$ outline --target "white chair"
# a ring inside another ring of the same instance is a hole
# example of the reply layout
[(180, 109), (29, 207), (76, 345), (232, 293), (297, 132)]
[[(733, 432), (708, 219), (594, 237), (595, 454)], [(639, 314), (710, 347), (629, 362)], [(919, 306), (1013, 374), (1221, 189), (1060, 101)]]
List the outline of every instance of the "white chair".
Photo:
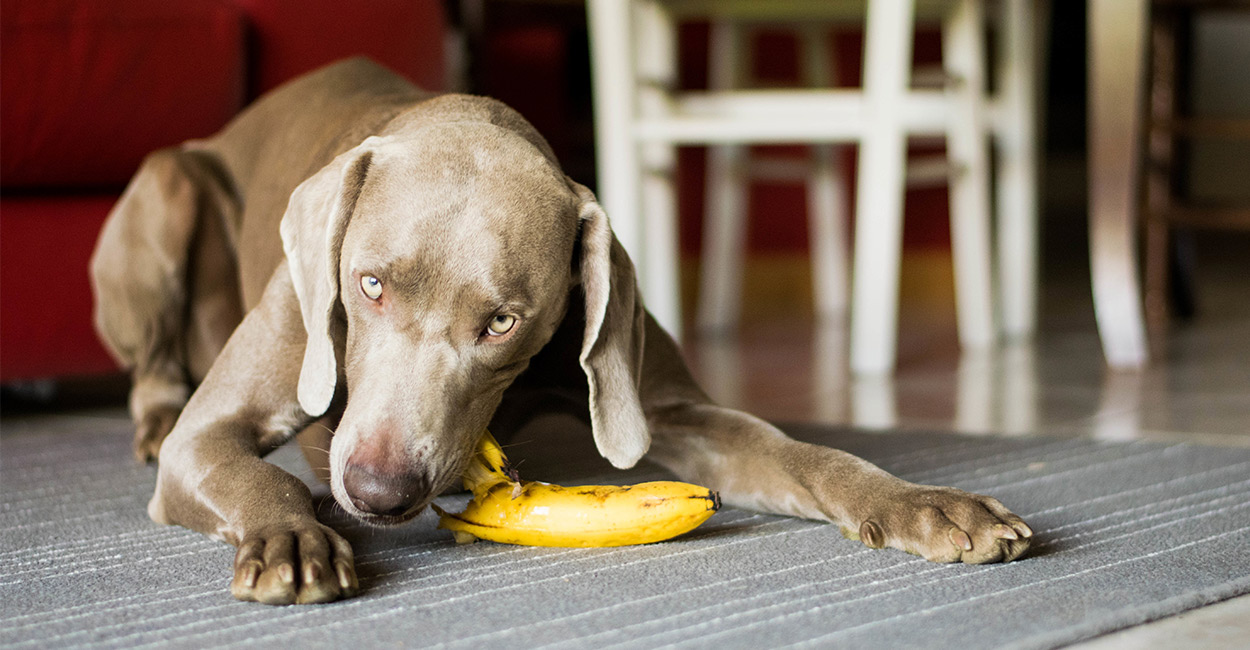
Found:
[[(707, 161), (703, 242), (696, 321), (699, 332), (713, 334), (735, 330), (741, 316), (742, 272), (745, 266), (749, 188), (752, 180), (805, 181), (815, 310), (818, 319), (826, 323), (842, 322), (849, 300), (849, 273), (846, 212), (847, 176), (840, 150), (831, 144), (811, 145), (809, 161), (788, 158), (754, 157), (748, 146), (729, 144), (709, 147)], [(754, 57), (752, 38), (755, 25), (738, 21), (716, 21), (710, 28), (708, 65), (709, 89), (721, 91), (752, 86), (747, 72)], [(804, 83), (810, 88), (836, 87), (834, 53), (828, 23), (785, 25), (799, 36), (799, 62)], [(951, 168), (944, 156), (910, 159), (906, 169), (906, 188), (913, 189), (924, 186), (946, 186)], [(927, 71), (917, 70), (918, 77)]]
[[(676, 144), (853, 143), (860, 145), (851, 304), (851, 366), (857, 373), (888, 373), (894, 366), (906, 138), (915, 135), (942, 135), (960, 171), (951, 178), (952, 226), (960, 338), (966, 347), (984, 348), (996, 340), (991, 285), (988, 133), (992, 129), (999, 137), (999, 263), (1005, 332), (1016, 337), (1030, 334), (1035, 319), (1036, 273), (1036, 194), (1031, 0), (1004, 0), (1004, 46), (999, 64), (1001, 100), (991, 107), (985, 95), (983, 2), (979, 0), (921, 3), (926, 14), (932, 10), (942, 20), (945, 70), (952, 81), (944, 90), (912, 90), (909, 85), (915, 0), (868, 0), (866, 10), (863, 89), (749, 90), (716, 89), (690, 93), (675, 92), (675, 24), (680, 17), (695, 16), (718, 20), (809, 22), (816, 20), (845, 20), (865, 12), (864, 3), (835, 0), (589, 0), (600, 196), (621, 241), (635, 261), (649, 308), (673, 335), (681, 334), (673, 170)], [(838, 266), (836, 252), (825, 278), (815, 282), (836, 297)], [(828, 225), (817, 236), (830, 248)]]
[[(739, 144), (726, 144), (710, 147), (707, 158), (703, 245), (696, 321), (699, 331), (715, 333), (735, 329), (741, 313), (742, 271), (745, 265), (749, 186), (753, 179), (792, 180), (806, 180), (815, 310), (822, 321), (841, 317), (848, 303), (848, 276), (845, 203), (847, 194), (845, 169), (832, 144), (812, 145), (809, 161), (751, 160), (749, 147)], [(716, 92), (751, 86), (746, 73), (754, 56), (750, 26), (738, 21), (721, 20), (712, 24), (709, 36), (708, 86)], [(833, 87), (832, 49), (826, 24), (797, 25), (803, 81), (810, 88)]]

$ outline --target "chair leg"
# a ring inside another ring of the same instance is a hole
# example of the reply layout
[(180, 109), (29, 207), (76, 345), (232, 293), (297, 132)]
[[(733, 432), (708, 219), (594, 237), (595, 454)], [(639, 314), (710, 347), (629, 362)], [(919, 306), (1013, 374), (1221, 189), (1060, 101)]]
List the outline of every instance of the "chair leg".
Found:
[[(831, 323), (840, 321), (844, 318), (848, 303), (848, 258), (846, 196), (846, 172), (838, 156), (839, 150), (831, 145), (818, 145), (811, 148), (812, 164), (807, 181), (807, 202), (811, 248), (815, 313), (818, 317)], [(808, 87), (829, 87), (833, 85), (833, 54), (827, 25), (803, 26), (800, 32), (802, 47), (802, 66)]]
[(1176, 118), (1177, 18), (1172, 11), (1160, 9), (1152, 16), (1150, 34), (1151, 77), (1148, 86), (1148, 106), (1147, 153), (1149, 162), (1145, 170), (1144, 258), (1143, 265), (1143, 306), (1148, 337), (1152, 352), (1162, 353), (1169, 317), (1169, 279), (1173, 248), (1167, 216), (1171, 207), (1176, 143), (1168, 124)]
[(905, 149), (906, 143), (901, 131), (881, 129), (876, 133), (865, 134), (859, 153), (855, 236), (854, 241), (852, 310), (851, 315), (851, 366), (858, 374), (884, 374), (892, 371), (896, 360), (896, 348), (899, 282), (901, 256)]
[(643, 244), (647, 252), (647, 271), (639, 280), (645, 304), (660, 325), (680, 343), (683, 333), (680, 286), (676, 198), (674, 178), (675, 152), (671, 146), (653, 144), (644, 148), (644, 163), (646, 167), (642, 182), (642, 209), (645, 235)]
[(832, 146), (816, 146), (812, 148), (813, 164), (807, 183), (807, 201), (809, 216), (815, 310), (818, 317), (831, 323), (841, 321), (845, 316), (848, 304), (848, 257), (845, 170), (838, 157), (839, 151)]
[(943, 26), (944, 65), (951, 79), (948, 92), (952, 107), (947, 140), (947, 155), (957, 166), (950, 185), (950, 214), (959, 337), (964, 348), (977, 349), (993, 345), (996, 336), (992, 303), (990, 250), (989, 179), (987, 117), (985, 106), (984, 33), (982, 0), (960, 0), (945, 20)]
[(587, 7), (590, 36), (598, 181), (598, 198), (612, 222), (615, 234), (633, 260), (640, 275), (645, 275), (647, 266), (642, 245), (642, 219), (639, 204), (641, 193), (640, 165), (638, 148), (631, 135), (635, 118), (633, 97), (636, 84), (633, 55), (637, 30), (632, 28), (631, 3), (618, 0), (589, 0)]
[(1039, 202), (1037, 161), (1038, 123), (1037, 84), (1040, 70), (1036, 0), (1006, 0), (1001, 19), (998, 80), (1002, 126), (998, 134), (997, 183), (997, 261), (1002, 332), (1008, 339), (1024, 339), (1032, 336), (1036, 330), (1038, 283), (1038, 224)]
[(1106, 360), (1112, 368), (1133, 369), (1145, 366), (1148, 357), (1137, 267), (1136, 238), (1137, 201), (1136, 182), (1140, 149), (1139, 138), (1144, 60), (1144, 38), (1149, 10), (1148, 1), (1100, 0), (1089, 4), (1088, 42), (1091, 67), (1089, 78), (1089, 158), (1091, 275), (1096, 318)]
[[(745, 257), (749, 178), (746, 169), (749, 150), (743, 145), (716, 145), (708, 148), (702, 254), (697, 322), (699, 329), (708, 332), (720, 332), (734, 329), (739, 321), (741, 309), (742, 276)], [(739, 86), (745, 58), (742, 28), (737, 23), (717, 20), (711, 27), (709, 47), (709, 87), (714, 90), (728, 90)]]
[(882, 374), (890, 372), (895, 366), (906, 143), (898, 109), (907, 90), (911, 58), (914, 3), (910, 0), (875, 0), (868, 5), (863, 78), (867, 113), (874, 119), (866, 128), (860, 144), (857, 186), (856, 226), (851, 323), (851, 365), (854, 372), (861, 374)]
[(1000, 383), (1004, 378), (999, 376), (996, 350), (985, 349), (966, 352), (960, 356), (955, 379), (955, 400), (954, 428), (961, 433), (990, 433), (995, 429), (996, 395), (1001, 387)]
[[(647, 306), (660, 325), (680, 342), (683, 332), (680, 286), (679, 256), (676, 196), (674, 183), (675, 147), (669, 142), (645, 142), (638, 148), (641, 164), (641, 243), (645, 252), (639, 280)], [(676, 86), (676, 27), (670, 15), (654, 0), (641, 0), (634, 3), (635, 63), (638, 76), (638, 111), (642, 117), (660, 117), (666, 112), (669, 93)]]
[(706, 202), (697, 323), (700, 329), (709, 332), (720, 332), (734, 329), (739, 322), (741, 309), (742, 276), (745, 258), (748, 190), (747, 178), (744, 169), (746, 162), (746, 148), (740, 145), (717, 145), (709, 148), (707, 161)]

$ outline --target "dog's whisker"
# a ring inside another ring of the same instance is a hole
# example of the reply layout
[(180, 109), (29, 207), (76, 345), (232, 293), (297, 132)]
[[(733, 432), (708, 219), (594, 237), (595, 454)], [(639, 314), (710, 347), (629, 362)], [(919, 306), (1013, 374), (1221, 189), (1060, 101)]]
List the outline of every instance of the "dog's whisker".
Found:
[(320, 499), (317, 506), (316, 510), (319, 511), (324, 507), (327, 500), (330, 500), (332, 505), (331, 510), (332, 515), (335, 508), (340, 508), (336, 499), (334, 499), (332, 494), (327, 494)]

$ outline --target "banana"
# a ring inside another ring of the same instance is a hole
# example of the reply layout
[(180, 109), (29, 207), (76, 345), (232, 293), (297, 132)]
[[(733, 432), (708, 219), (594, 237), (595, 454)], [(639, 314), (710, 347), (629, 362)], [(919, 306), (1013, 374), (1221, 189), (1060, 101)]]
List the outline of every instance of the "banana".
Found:
[(537, 546), (580, 547), (604, 547), (651, 543), (668, 539), (692, 530), (713, 515), (721, 504), (717, 493), (702, 487), (680, 482), (660, 481), (627, 486), (587, 486), (567, 487), (535, 481), (523, 481), (507, 464), (506, 458), (495, 439), (488, 432), (483, 434), (473, 460), (462, 476), (465, 486), (475, 496), (462, 513), (449, 513), (434, 505), (440, 517), (439, 528), (452, 530), (457, 542), (468, 543), (480, 538), (502, 543)]

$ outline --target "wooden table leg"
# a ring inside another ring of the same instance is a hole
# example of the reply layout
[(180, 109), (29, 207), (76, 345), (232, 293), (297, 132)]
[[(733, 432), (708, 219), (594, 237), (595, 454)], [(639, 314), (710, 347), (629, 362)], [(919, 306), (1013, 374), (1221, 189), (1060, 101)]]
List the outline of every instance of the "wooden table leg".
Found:
[(1091, 0), (1088, 9), (1089, 94), (1088, 119), (1091, 274), (1096, 319), (1107, 363), (1114, 368), (1140, 368), (1148, 359), (1137, 264), (1136, 241), (1137, 214), (1139, 210), (1137, 184), (1141, 147), (1140, 134), (1147, 20), (1149, 11), (1148, 0)]

